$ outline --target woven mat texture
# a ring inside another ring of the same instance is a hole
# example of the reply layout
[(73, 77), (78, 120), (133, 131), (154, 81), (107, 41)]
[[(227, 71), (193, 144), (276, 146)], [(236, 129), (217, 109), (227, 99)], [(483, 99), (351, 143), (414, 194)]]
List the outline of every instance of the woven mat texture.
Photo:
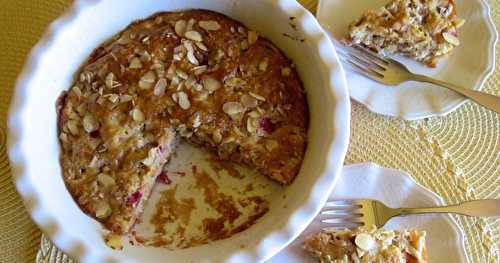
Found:
[[(359, 104), (353, 102), (352, 115), (352, 136), (346, 164), (371, 161), (387, 167), (397, 168), (408, 172), (420, 183), (437, 193), (448, 203), (481, 198), (500, 198), (500, 114), (496, 114), (479, 107), (472, 103), (467, 103), (454, 112), (446, 116), (410, 122), (373, 114)], [(20, 1), (0, 0), (0, 171), (0, 262), (39, 262), (54, 263), (71, 262), (69, 258), (54, 247), (33, 223), (26, 212), (12, 182), (5, 148), (6, 134), (6, 117), (15, 81), (31, 48), (45, 31), (49, 23), (58, 17), (73, 2), (69, 0), (26, 0)], [(467, 254), (472, 262), (500, 263), (500, 220), (475, 219), (456, 216), (457, 221), (464, 231)], [(485, 85), (484, 91), (500, 96), (500, 70), (497, 69)], [(498, 29), (500, 23), (500, 0), (490, 0), (493, 18)], [(317, 0), (301, 0), (300, 2), (310, 10), (315, 11)], [(497, 65), (499, 56), (497, 47)]]

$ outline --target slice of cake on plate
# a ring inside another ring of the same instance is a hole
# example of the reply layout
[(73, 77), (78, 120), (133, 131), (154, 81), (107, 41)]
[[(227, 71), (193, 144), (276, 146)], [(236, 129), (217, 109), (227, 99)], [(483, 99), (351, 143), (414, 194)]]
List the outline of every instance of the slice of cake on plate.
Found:
[(452, 52), (454, 48), (460, 44), (458, 37), (458, 29), (464, 24), (465, 20), (458, 18), (455, 4), (453, 0), (394, 0), (378, 10), (366, 11), (361, 18), (354, 22), (349, 27), (349, 34), (347, 42), (351, 44), (361, 45), (369, 48), (375, 51), (403, 55), (423, 63), (430, 67), (435, 67), (439, 58), (443, 57)]
[(304, 243), (304, 248), (323, 263), (381, 263), (427, 263), (427, 253), (425, 241), (426, 235), (425, 231), (411, 230), (390, 230), (378, 229), (374, 226), (370, 227), (360, 227), (354, 230), (330, 230), (326, 229), (307, 238)]

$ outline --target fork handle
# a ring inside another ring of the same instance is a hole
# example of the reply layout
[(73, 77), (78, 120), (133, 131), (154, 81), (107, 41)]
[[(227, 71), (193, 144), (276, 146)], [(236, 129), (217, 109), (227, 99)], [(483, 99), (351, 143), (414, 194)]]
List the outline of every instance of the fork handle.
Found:
[(460, 204), (448, 206), (439, 207), (419, 208), (402, 208), (398, 209), (399, 215), (419, 214), (428, 213), (452, 213), (459, 214), (467, 216), (484, 217), (500, 217), (500, 199), (487, 199), (483, 200), (479, 200), (466, 202)]
[(415, 75), (415, 80), (435, 84), (447, 88), (456, 92), (495, 112), (500, 113), (500, 97), (499, 97), (486, 93), (469, 89), (462, 88), (458, 86), (454, 85), (450, 83), (438, 80), (422, 75)]

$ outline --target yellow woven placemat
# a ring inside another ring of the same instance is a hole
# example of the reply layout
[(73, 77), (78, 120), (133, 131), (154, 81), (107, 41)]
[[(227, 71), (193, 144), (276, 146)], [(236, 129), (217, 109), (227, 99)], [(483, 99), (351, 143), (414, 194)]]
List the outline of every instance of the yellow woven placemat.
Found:
[[(386, 166), (408, 171), (416, 180), (442, 197), (449, 203), (481, 198), (500, 198), (500, 115), (490, 112), (471, 103), (467, 103), (456, 111), (446, 116), (411, 122), (385, 117), (371, 113), (359, 104), (353, 102), (351, 143), (346, 164), (370, 161)], [(0, 80), (0, 249), (0, 262), (69, 262), (69, 258), (59, 251), (44, 237), (40, 245), (41, 233), (29, 218), (13, 186), (5, 150), (5, 119), (15, 80), (31, 47), (35, 44), (50, 22), (62, 13), (73, 2), (69, 0), (36, 0), (14, 1), (2, 0), (0, 8)], [(472, 262), (500, 263), (500, 220), (489, 220), (460, 217), (456, 218), (465, 233), (467, 254)], [(485, 86), (485, 91), (500, 96), (500, 70), (496, 70)], [(499, 0), (490, 1), (496, 26), (500, 25), (500, 9)], [(302, 4), (312, 10), (316, 8), (317, 0), (300, 0)]]

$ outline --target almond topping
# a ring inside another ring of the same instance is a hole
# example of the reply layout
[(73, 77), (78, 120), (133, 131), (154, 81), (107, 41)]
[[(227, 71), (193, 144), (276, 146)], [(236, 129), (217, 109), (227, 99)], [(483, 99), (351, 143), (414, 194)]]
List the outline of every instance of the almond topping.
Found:
[(198, 60), (194, 54), (193, 52), (188, 52), (187, 55), (188, 60), (191, 64), (195, 65), (199, 65), (199, 61)]
[(245, 94), (241, 96), (240, 100), (243, 106), (249, 108), (253, 108), (258, 106), (258, 100), (252, 96)]
[(141, 60), (137, 57), (133, 57), (130, 62), (129, 64), (129, 68), (132, 69), (138, 69), (142, 68), (143, 65), (142, 64)]
[(114, 76), (113, 72), (109, 72), (107, 76), (105, 78), (105, 83), (106, 87), (111, 88), (113, 87), (114, 81), (115, 76)]
[(82, 95), (82, 92), (79, 86), (75, 85), (76, 86), (73, 86), (72, 90), (75, 94), (76, 95), (79, 97), (83, 96)]
[(250, 95), (258, 100), (262, 101), (266, 101), (266, 99), (262, 96), (252, 92), (249, 92)]
[(154, 95), (159, 96), (163, 96), (165, 93), (166, 88), (167, 84), (167, 82), (165, 78), (160, 78), (157, 82), (154, 88)]
[(108, 202), (104, 201), (105, 200), (101, 200), (97, 202), (96, 207), (95, 214), (97, 218), (102, 219), (106, 218), (110, 216), (112, 211), (111, 207)]
[(195, 42), (195, 45), (200, 49), (204, 51), (208, 51), (208, 48), (201, 42)]
[(83, 124), (84, 130), (88, 133), (90, 133), (98, 129), (99, 127), (99, 123), (93, 115), (87, 114), (86, 114), (83, 119)]
[(256, 132), (256, 130), (255, 119), (251, 118), (247, 118), (247, 131), (252, 134)]
[(218, 129), (215, 129), (212, 134), (212, 138), (215, 143), (218, 144), (222, 141), (222, 135)]
[(221, 83), (216, 79), (210, 76), (204, 76), (202, 82), (203, 80), (203, 85), (205, 89), (206, 89), (211, 93), (212, 93), (217, 90), (221, 87)]
[(185, 33), (185, 37), (189, 39), (194, 41), (201, 42), (203, 40), (202, 36), (199, 32), (195, 31), (191, 30), (193, 31), (188, 31)]
[(184, 20), (177, 20), (175, 24), (175, 31), (178, 36), (184, 36), (186, 30), (187, 22)]
[(230, 115), (234, 115), (242, 112), (245, 110), (243, 106), (238, 102), (226, 102), (223, 106), (223, 110), (226, 114)]
[(446, 32), (442, 34), (443, 38), (449, 43), (455, 46), (458, 46), (460, 43), (459, 39), (457, 37), (450, 33)]
[(190, 107), (190, 102), (188, 98), (188, 95), (184, 92), (181, 91), (177, 93), (178, 95), (178, 103), (181, 108), (185, 110), (189, 109)]
[(209, 21), (199, 21), (198, 23), (200, 27), (208, 31), (212, 31), (219, 30), (221, 27), (217, 21), (211, 20), (207, 20)]
[(372, 236), (368, 234), (364, 233), (361, 233), (357, 235), (355, 239), (355, 244), (361, 249), (365, 251), (368, 251), (374, 248), (376, 244), (376, 242)]
[(175, 71), (177, 75), (178, 76), (183, 79), (185, 80), (190, 76), (187, 73), (180, 69), (178, 69)]
[(148, 71), (143, 75), (139, 81), (139, 87), (142, 89), (148, 89), (152, 87), (155, 82), (156, 78), (156, 76), (154, 72), (152, 71)]
[(106, 189), (108, 189), (112, 187), (116, 184), (114, 178), (109, 175), (104, 173), (101, 173), (97, 175), (97, 181), (100, 185)]
[(134, 108), (130, 113), (132, 117), (133, 120), (137, 122), (141, 122), (145, 120), (145, 117), (141, 110), (137, 108)]
[(70, 120), (66, 122), (66, 127), (72, 135), (76, 135), (75, 136), (79, 134), (78, 123), (76, 120)]

